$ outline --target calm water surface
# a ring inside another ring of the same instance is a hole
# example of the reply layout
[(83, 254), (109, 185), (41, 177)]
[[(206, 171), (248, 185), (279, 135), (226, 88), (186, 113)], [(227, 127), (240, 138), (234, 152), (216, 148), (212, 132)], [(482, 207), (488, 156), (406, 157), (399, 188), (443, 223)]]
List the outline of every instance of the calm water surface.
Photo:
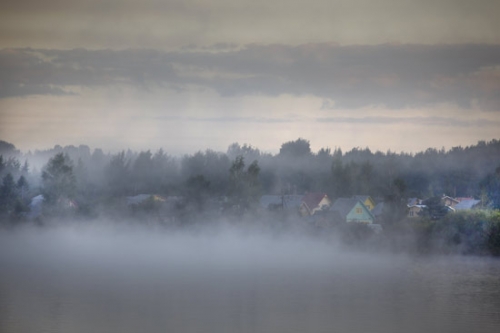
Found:
[(346, 252), (324, 242), (294, 237), (271, 237), (254, 234), (249, 236), (236, 232), (225, 232), (203, 235), (168, 234), (162, 233), (61, 228), (47, 231), (0, 232), (0, 332), (61, 332), (65, 333), (112, 332), (393, 332), (500, 332), (500, 261), (486, 258), (456, 257), (437, 257), (417, 258), (406, 256)]

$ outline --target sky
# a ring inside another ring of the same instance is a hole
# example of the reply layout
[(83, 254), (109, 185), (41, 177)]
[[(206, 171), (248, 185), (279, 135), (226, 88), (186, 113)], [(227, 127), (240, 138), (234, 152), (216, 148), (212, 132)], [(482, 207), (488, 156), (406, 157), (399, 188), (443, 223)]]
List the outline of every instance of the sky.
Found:
[(173, 155), (211, 149), (224, 152), (231, 143), (249, 144), (267, 152), (277, 153), (282, 143), (300, 138), (308, 139), (314, 152), (323, 147), (348, 149), (368, 146), (371, 150), (416, 152), (429, 148), (465, 146), (500, 137), (500, 2), (496, 0), (325, 0), (291, 1), (186, 0), (178, 1), (152, 0), (46, 0), (3, 0), (0, 15), (0, 139), (10, 142), (23, 151), (50, 148), (56, 145), (83, 144), (113, 152), (129, 148), (140, 150), (163, 148)]

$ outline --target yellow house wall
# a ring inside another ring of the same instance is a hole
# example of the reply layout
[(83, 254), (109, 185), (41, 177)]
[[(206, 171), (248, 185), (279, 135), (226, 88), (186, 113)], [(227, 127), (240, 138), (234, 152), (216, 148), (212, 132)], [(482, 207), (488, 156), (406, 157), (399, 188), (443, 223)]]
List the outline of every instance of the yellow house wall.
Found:
[(367, 198), (363, 203), (371, 212), (375, 206), (375, 204), (371, 198)]

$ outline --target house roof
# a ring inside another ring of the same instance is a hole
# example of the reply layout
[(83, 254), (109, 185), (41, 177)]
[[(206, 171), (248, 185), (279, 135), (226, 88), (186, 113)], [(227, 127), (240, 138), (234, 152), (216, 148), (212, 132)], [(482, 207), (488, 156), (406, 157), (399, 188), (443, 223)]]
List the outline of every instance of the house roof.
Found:
[(355, 195), (352, 197), (362, 202), (363, 203), (368, 199), (370, 198), (373, 202), (373, 200), (369, 195)]
[(284, 198), (284, 204), (285, 208), (298, 208), (301, 204), (303, 197), (303, 195), (285, 195)]
[(480, 203), (480, 200), (470, 199), (466, 199), (468, 200), (463, 200), (454, 207), (456, 211), (457, 210), (469, 210), (473, 208), (475, 206)]
[(334, 203), (330, 209), (330, 211), (333, 211), (338, 212), (341, 217), (342, 218), (346, 218), (349, 213), (351, 212), (355, 205), (359, 203), (373, 219), (374, 217), (373, 213), (362, 203), (362, 202), (357, 199), (353, 198), (338, 198)]
[(42, 204), (44, 200), (44, 196), (42, 195), (37, 195), (31, 199), (30, 208), (33, 207), (38, 206)]
[(458, 197), (454, 199), (460, 202), (467, 200), (472, 200), (475, 198), (471, 197)]
[(299, 207), (303, 199), (303, 195), (263, 195), (260, 199), (260, 203), (261, 207), (268, 209), (270, 205), (275, 205), (279, 206), (283, 204), (284, 208), (295, 208)]
[(338, 212), (339, 214), (342, 218), (346, 218), (346, 217), (352, 209), (359, 201), (358, 199), (352, 198), (338, 198), (330, 208), (329, 210)]
[(408, 198), (407, 204), (408, 206), (412, 206), (416, 205), (421, 204), (422, 200), (418, 198)]
[(30, 218), (34, 218), (39, 217), (42, 213), (42, 205), (44, 200), (45, 200), (43, 195), (39, 195), (32, 198), (29, 206), (30, 210), (28, 214), (29, 219)]
[(125, 199), (127, 199), (127, 205), (130, 205), (139, 204), (145, 201), (146, 200), (151, 199), (154, 201), (160, 202), (164, 202), (167, 200), (163, 197), (158, 195), (150, 194), (138, 194), (140, 195), (133, 196), (129, 196)]
[(130, 205), (134, 204), (138, 204), (146, 200), (152, 196), (149, 194), (138, 194), (140, 195), (132, 196), (128, 196), (127, 199), (127, 204)]
[(380, 202), (375, 206), (371, 212), (374, 216), (378, 216), (382, 215), (384, 207), (384, 202)]
[(445, 200), (448, 199), (453, 201), (457, 203), (460, 201), (456, 199), (445, 195), (443, 195), (441, 199), (441, 200)]
[(302, 202), (306, 204), (308, 208), (308, 209), (312, 210), (318, 206), (322, 199), (326, 197), (328, 195), (325, 193), (321, 193), (316, 192), (312, 193), (308, 193), (302, 198)]
[(412, 207), (420, 208), (422, 209), (428, 207), (425, 205), (420, 204), (416, 205), (412, 205), (407, 207), (410, 208), (414, 208)]

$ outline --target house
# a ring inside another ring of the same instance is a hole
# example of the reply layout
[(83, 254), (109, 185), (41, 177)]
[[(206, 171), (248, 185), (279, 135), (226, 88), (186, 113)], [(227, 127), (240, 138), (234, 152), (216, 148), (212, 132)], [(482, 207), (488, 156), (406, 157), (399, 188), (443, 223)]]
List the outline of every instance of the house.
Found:
[(481, 201), (479, 200), (474, 199), (470, 198), (471, 199), (466, 199), (462, 200), (457, 204), (453, 207), (456, 211), (463, 210), (470, 210), (476, 208), (480, 205)]
[(263, 195), (259, 201), (261, 208), (267, 210), (293, 210), (298, 211), (302, 203), (303, 195)]
[(422, 201), (424, 200), (417, 198), (413, 197), (415, 198), (408, 198), (407, 203), (408, 207), (410, 207), (416, 205), (422, 205)]
[(460, 202), (456, 199), (445, 195), (443, 195), (441, 199), (442, 204), (446, 206), (454, 208), (453, 207)]
[(313, 215), (317, 212), (327, 208), (331, 205), (331, 201), (326, 193), (307, 193), (303, 196), (299, 210), (299, 211), (302, 216), (309, 216)]
[(407, 216), (410, 218), (414, 218), (419, 217), (421, 213), (426, 207), (426, 205), (417, 204), (413, 204), (415, 205), (408, 206), (408, 212)]
[(149, 200), (153, 202), (165, 202), (165, 198), (162, 197), (158, 195), (146, 194), (138, 194), (140, 195), (133, 196), (129, 196), (126, 198), (127, 202), (127, 205), (131, 206), (132, 205), (139, 205), (144, 203)]
[(354, 198), (338, 198), (330, 208), (329, 211), (335, 214), (342, 221), (349, 223), (354, 222), (370, 224), (374, 223), (375, 217), (367, 207), (360, 201)]
[(375, 208), (376, 204), (374, 200), (368, 195), (356, 195), (352, 197), (362, 202), (371, 212), (374, 208)]

